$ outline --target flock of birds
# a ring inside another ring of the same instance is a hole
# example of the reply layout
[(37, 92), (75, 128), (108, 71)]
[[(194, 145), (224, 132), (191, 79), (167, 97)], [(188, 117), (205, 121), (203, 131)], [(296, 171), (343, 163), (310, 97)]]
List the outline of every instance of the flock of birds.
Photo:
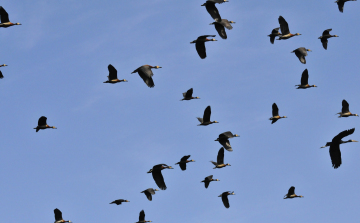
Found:
[[(217, 3), (221, 4), (229, 1), (225, 0), (207, 0), (203, 5), (214, 20), (210, 25), (214, 25), (216, 30), (222, 39), (227, 39), (225, 28), (229, 30), (233, 28), (231, 24), (236, 23), (226, 19), (222, 19), (218, 10), (215, 5)], [(326, 145), (320, 148), (330, 147), (329, 152), (333, 168), (338, 168), (342, 163), (341, 159), (340, 144), (351, 142), (359, 142), (355, 140), (342, 141), (342, 139), (354, 133), (355, 128), (341, 132), (333, 138), (331, 142), (327, 142)], [(222, 146), (218, 152), (216, 162), (211, 161), (215, 168), (223, 168), (227, 166), (232, 166), (228, 163), (224, 164), (224, 150), (233, 151), (229, 141), (230, 138), (239, 137), (239, 135), (228, 132), (221, 133), (215, 141), (218, 141)], [(289, 29), (289, 25), (283, 17), (279, 16), (278, 20), (280, 27), (273, 29), (269, 36), (271, 44), (274, 44), (276, 36), (280, 40), (285, 40), (302, 34), (297, 33), (292, 34)], [(155, 85), (153, 79), (153, 75), (152, 69), (157, 69), (162, 68), (159, 66), (142, 65), (131, 73), (138, 73), (148, 87), (153, 88)], [(151, 173), (156, 184), (162, 190), (166, 190), (167, 188), (161, 171), (165, 169), (173, 169), (173, 167), (163, 164), (154, 165), (147, 173)], [(201, 59), (206, 58), (206, 53), (205, 42), (218, 40), (206, 38), (208, 37), (215, 37), (215, 35), (203, 35), (191, 42), (195, 44), (196, 50)], [(204, 111), (203, 118), (197, 117), (200, 123), (198, 126), (205, 126), (219, 122), (210, 120), (211, 112), (211, 107), (207, 106)], [(104, 82), (114, 84), (120, 82), (127, 82), (127, 79), (118, 79), (115, 67), (110, 64), (108, 68), (109, 73), (108, 80)], [(8, 14), (1, 5), (0, 10), (1, 21), (0, 26), (5, 28), (16, 25), (22, 25), (19, 23), (14, 23), (10, 22)], [(297, 85), (297, 89), (305, 89), (318, 86), (308, 84), (308, 71), (306, 68), (301, 75), (301, 84)], [(343, 99), (341, 112), (337, 113), (339, 118), (353, 116), (360, 116), (350, 112), (348, 102)], [(307, 56), (307, 52), (312, 50), (300, 47), (291, 52), (297, 56), (301, 63), (306, 64), (305, 56)], [(339, 37), (336, 35), (330, 35), (331, 29), (326, 29), (319, 38), (325, 50), (327, 49), (328, 39), (332, 37)], [(38, 121), (38, 126), (34, 128), (37, 131), (50, 128), (56, 130), (56, 126), (48, 126), (46, 116), (41, 116)], [(280, 119), (288, 117), (279, 115), (279, 109), (276, 103), (273, 103), (272, 110), (271, 125)], [(194, 160), (189, 160), (190, 155), (185, 155), (174, 165), (179, 165), (181, 170), (185, 171), (188, 163), (196, 161)], [(217, 197), (221, 197), (223, 203), (226, 208), (230, 207), (228, 196), (236, 194), (233, 191), (225, 191)], [(69, 220), (65, 221), (62, 217), (62, 213), (58, 208), (54, 209), (55, 223), (72, 222)], [(183, 93), (183, 98), (181, 101), (185, 100), (200, 99), (199, 97), (193, 97), (193, 88), (191, 88)], [(152, 202), (152, 197), (158, 189), (149, 188), (140, 192), (145, 194), (146, 198)], [(303, 196), (295, 194), (295, 187), (291, 186), (283, 199), (301, 197)], [(210, 182), (215, 181), (219, 181), (219, 179), (213, 179), (213, 175), (205, 177), (203, 181), (205, 188), (209, 187)], [(355, 0), (337, 0), (339, 11), (343, 13), (344, 3), (348, 1), (357, 1)], [(143, 209), (139, 215), (139, 221), (136, 223), (152, 222), (145, 220), (145, 211)], [(122, 198), (109, 203), (119, 205), (125, 202), (131, 202)], [(0, 78), (4, 77), (0, 70)], [(1, 67), (8, 66), (4, 63)]]

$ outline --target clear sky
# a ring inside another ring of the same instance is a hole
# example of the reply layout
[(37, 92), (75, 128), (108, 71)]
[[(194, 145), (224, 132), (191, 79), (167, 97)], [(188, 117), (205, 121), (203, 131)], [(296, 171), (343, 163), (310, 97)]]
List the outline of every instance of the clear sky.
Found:
[[(120, 1), (68, 0), (5, 0), (0, 2), (9, 14), (10, 20), (23, 25), (0, 29), (1, 51), (0, 63), (9, 66), (0, 68), (5, 78), (0, 80), (1, 108), (0, 190), (1, 222), (54, 222), (53, 209), (60, 208), (65, 220), (71, 219), (74, 223), (89, 222), (137, 222), (140, 210), (145, 210), (147, 220), (155, 222), (334, 222), (357, 222), (360, 196), (358, 192), (360, 143), (349, 143), (341, 146), (343, 163), (336, 171), (332, 168), (328, 149), (319, 149), (341, 131), (356, 127), (355, 133), (346, 139), (360, 140), (359, 117), (337, 118), (336, 113), (341, 111), (341, 100), (347, 99), (352, 113), (360, 113), (359, 40), (360, 2), (347, 2), (341, 14), (333, 0), (271, 1), (240, 1), (234, 0), (217, 6), (222, 17), (236, 22), (225, 41), (219, 37), (203, 4), (204, 0), (185, 1), (145, 0)], [(233, 166), (215, 170), (209, 161), (214, 160), (221, 145), (214, 140), (224, 131), (231, 131), (241, 136), (230, 141), (234, 152), (225, 152), (225, 161)], [(171, 165), (176, 169), (163, 171), (168, 190), (156, 192), (151, 203), (140, 191), (157, 187), (151, 175), (146, 173), (153, 166), (160, 163)], [(291, 32), (303, 34), (287, 40), (276, 41), (272, 46), (267, 36), (273, 28), (279, 27), (278, 18), (281, 14), (287, 21)], [(138, 74), (130, 73), (143, 64), (158, 65), (163, 69), (154, 70), (155, 88), (148, 88)], [(216, 35), (217, 42), (206, 43), (207, 59), (199, 59), (192, 41), (201, 35)], [(319, 87), (298, 91), (294, 86), (300, 83), (301, 74), (306, 67), (309, 71), (309, 83)], [(109, 63), (117, 69), (119, 79), (128, 79), (126, 83), (106, 84)], [(211, 119), (220, 123), (207, 126), (197, 126), (204, 110), (210, 104), (212, 109)], [(324, 50), (318, 37), (328, 28), (341, 37), (329, 39), (328, 50)], [(305, 66), (290, 52), (299, 47), (311, 48)], [(271, 105), (276, 102), (281, 114), (289, 117), (270, 125)], [(39, 116), (48, 116), (48, 124), (59, 128), (34, 132)], [(190, 164), (185, 172), (174, 165), (184, 154), (197, 161)], [(229, 190), (237, 194), (229, 197), (230, 208), (226, 209), (217, 195)], [(199, 96), (201, 100), (179, 101), (188, 88), (194, 88), (194, 96)], [(295, 192), (305, 198), (283, 200), (290, 186), (296, 186)], [(209, 174), (221, 182), (212, 182), (207, 190), (201, 182)], [(119, 206), (108, 203), (120, 198), (131, 200)]]

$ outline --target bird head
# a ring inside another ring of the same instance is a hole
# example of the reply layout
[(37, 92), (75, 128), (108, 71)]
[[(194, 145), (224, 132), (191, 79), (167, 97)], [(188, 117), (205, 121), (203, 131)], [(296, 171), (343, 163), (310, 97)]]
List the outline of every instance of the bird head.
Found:
[(283, 116), (282, 118), (287, 118), (287, 116)]
[(129, 202), (131, 201), (125, 200), (125, 202)]
[(173, 167), (169, 166), (166, 168), (171, 169), (175, 169)]
[(217, 41), (217, 40), (213, 38), (214, 39), (209, 40), (212, 41)]
[(228, 162), (226, 165), (227, 166), (231, 166)]
[(221, 181), (219, 179), (215, 179), (214, 181)]
[(195, 97), (195, 99), (201, 99), (199, 97)]
[(195, 162), (195, 160), (190, 160), (190, 162)]
[(157, 189), (153, 190), (156, 191), (160, 191)]
[(125, 79), (123, 79), (124, 82), (129, 82)]
[(334, 35), (334, 37), (340, 37), (338, 35)]
[(162, 68), (163, 67), (157, 66), (153, 67), (156, 69)]
[(146, 173), (152, 173), (153, 169), (151, 169)]
[(306, 49), (306, 51), (312, 51), (310, 49)]
[(234, 137), (241, 137), (239, 135), (235, 134)]
[(231, 21), (228, 22), (231, 23), (235, 23), (237, 22)]
[(354, 115), (359, 117), (359, 115), (358, 114), (354, 114)]
[(235, 195), (234, 191), (229, 194), (231, 195)]
[(297, 35), (303, 35), (301, 34), (297, 33), (293, 35), (299, 36)]
[(220, 123), (216, 121), (215, 121), (212, 123)]
[(54, 126), (52, 126), (53, 129), (58, 129)]
[(312, 87), (318, 87), (316, 85), (312, 85)]

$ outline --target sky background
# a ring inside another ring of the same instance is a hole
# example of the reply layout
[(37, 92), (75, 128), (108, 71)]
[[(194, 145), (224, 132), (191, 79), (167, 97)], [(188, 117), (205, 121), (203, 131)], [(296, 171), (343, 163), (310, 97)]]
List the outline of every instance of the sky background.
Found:
[[(63, 212), (64, 219), (76, 222), (137, 222), (140, 210), (145, 209), (146, 219), (158, 222), (359, 222), (359, 143), (349, 143), (341, 146), (343, 164), (336, 171), (332, 168), (328, 149), (319, 149), (341, 131), (356, 127), (354, 134), (344, 139), (360, 140), (359, 117), (337, 118), (336, 113), (341, 111), (341, 100), (347, 99), (352, 113), (360, 113), (359, 40), (360, 2), (345, 3), (344, 13), (340, 13), (333, 0), (306, 1), (237, 1), (216, 5), (222, 17), (236, 22), (225, 41), (219, 37), (203, 4), (204, 0), (182, 1), (153, 0), (111, 1), (78, 0), (44, 1), (3, 0), (1, 4), (9, 14), (10, 21), (23, 25), (0, 29), (1, 51), (0, 63), (9, 66), (0, 68), (4, 76), (0, 83), (1, 105), (0, 194), (1, 222), (14, 223), (29, 221), (54, 222), (53, 209), (58, 208)], [(152, 176), (146, 172), (159, 162), (171, 165), (176, 169), (162, 171), (168, 190), (157, 192), (150, 203), (140, 192), (150, 187), (157, 188)], [(234, 151), (225, 153), (224, 161), (232, 166), (216, 170), (209, 161), (215, 160), (221, 145), (214, 140), (225, 130), (241, 136), (230, 141)], [(271, 45), (268, 36), (273, 28), (279, 27), (278, 18), (281, 14), (287, 21), (291, 32), (303, 34)], [(158, 65), (164, 67), (154, 71), (155, 88), (148, 88), (138, 74), (130, 73), (143, 64)], [(216, 35), (217, 42), (206, 43), (207, 59), (199, 59), (192, 41), (201, 35)], [(200, 127), (196, 117), (202, 117), (204, 110), (209, 104), (212, 109), (211, 119), (220, 123)], [(128, 79), (126, 83), (106, 84), (109, 63), (117, 69), (119, 79)], [(295, 88), (305, 68), (309, 69), (309, 84), (319, 87), (303, 90)], [(328, 28), (341, 37), (329, 39), (328, 50), (324, 50), (318, 37)], [(307, 64), (301, 64), (296, 56), (290, 52), (299, 47), (312, 49), (306, 58)], [(276, 102), (282, 115), (289, 116), (271, 125), (271, 105)], [(49, 125), (54, 125), (59, 129), (34, 131), (40, 116), (46, 116)], [(184, 172), (175, 164), (186, 154), (197, 162), (190, 163)], [(304, 195), (302, 199), (282, 199), (291, 185), (296, 187), (295, 194)], [(237, 195), (229, 196), (230, 208), (226, 209), (218, 195), (229, 190)], [(201, 100), (179, 101), (190, 87)], [(209, 174), (221, 182), (212, 182), (207, 190), (201, 182)], [(131, 201), (118, 206), (108, 204), (115, 199), (127, 199)]]

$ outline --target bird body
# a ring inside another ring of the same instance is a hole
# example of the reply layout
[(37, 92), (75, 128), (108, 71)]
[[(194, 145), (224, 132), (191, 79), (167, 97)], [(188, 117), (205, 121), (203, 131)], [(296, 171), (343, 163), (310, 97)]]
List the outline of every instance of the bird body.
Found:
[(296, 195), (294, 191), (295, 191), (295, 187), (293, 185), (288, 191), (288, 192), (284, 197), (284, 199), (291, 198), (299, 197), (301, 198), (304, 196), (300, 195)]
[(343, 100), (342, 103), (342, 111), (336, 114), (339, 114), (338, 118), (345, 117), (354, 116), (358, 116), (359, 118), (359, 115), (358, 114), (354, 114), (349, 111), (349, 105), (347, 101), (345, 100)]
[(233, 151), (233, 150), (230, 144), (229, 139), (229, 138), (240, 137), (239, 135), (235, 134), (235, 135), (230, 132), (231, 131), (226, 131), (228, 132), (221, 133), (217, 139), (214, 141), (218, 141), (227, 151)]
[(196, 162), (193, 160), (189, 160), (187, 159), (191, 156), (189, 155), (185, 156), (183, 156), (180, 161), (181, 162), (176, 163), (175, 165), (179, 164), (180, 167), (182, 171), (186, 170), (186, 164), (190, 162)]
[(318, 87), (315, 85), (309, 85), (308, 82), (309, 74), (308, 76), (308, 71), (309, 70), (305, 69), (302, 74), (301, 80), (301, 84), (299, 85), (294, 85), (299, 87), (296, 88), (299, 89), (305, 89), (313, 87)]
[(198, 97), (194, 97), (192, 96), (193, 92), (193, 88), (190, 88), (188, 91), (183, 93), (183, 97), (184, 97), (181, 101), (186, 100), (197, 99), (201, 99)]
[(33, 129), (37, 129), (36, 130), (37, 133), (40, 129), (45, 129), (49, 128), (56, 129), (56, 127), (55, 126), (51, 126), (47, 125), (46, 121), (47, 119), (47, 117), (43, 116), (41, 116), (38, 121), (38, 126)]
[(211, 176), (205, 177), (206, 178), (202, 181), (200, 182), (204, 182), (205, 188), (209, 188), (208, 187), (211, 181), (219, 181), (219, 179), (213, 179), (213, 175), (209, 175)]
[(337, 3), (339, 11), (343, 13), (344, 6), (345, 2), (350, 1), (358, 1), (356, 0), (338, 0), (334, 2)]
[(217, 162), (211, 161), (209, 161), (215, 165), (216, 166), (212, 169), (227, 167), (225, 166), (232, 166), (229, 163), (225, 164), (224, 163), (224, 149), (222, 146), (218, 152), (217, 158)]
[(287, 118), (287, 116), (279, 116), (279, 110), (276, 104), (277, 103), (273, 103), (272, 108), (272, 113), (273, 117), (269, 118), (269, 120), (272, 120), (271, 124), (275, 123), (278, 120), (282, 118)]
[(139, 215), (139, 221), (135, 223), (140, 223), (153, 222), (151, 221), (146, 221), (145, 219), (145, 215), (144, 210), (142, 210)]
[(115, 200), (110, 203), (110, 204), (114, 204), (119, 205), (123, 202), (130, 202), (130, 201), (122, 199), (117, 199), (119, 200)]
[(149, 201), (152, 201), (152, 195), (155, 195), (155, 191), (160, 191), (157, 189), (149, 188), (145, 190), (140, 193), (144, 193)]
[(210, 25), (214, 25), (219, 35), (222, 39), (227, 39), (227, 35), (225, 31), (225, 27), (226, 28), (229, 30), (233, 29), (233, 26), (232, 28), (231, 24), (236, 22), (232, 21), (229, 21), (226, 19), (221, 19), (221, 21), (216, 21), (212, 23), (210, 23)]
[(267, 35), (270, 37), (270, 41), (273, 45), (274, 43), (274, 41), (276, 36), (280, 36), (282, 34), (278, 31), (280, 28), (281, 27), (273, 29), (271, 34)]
[(7, 28), (11, 26), (18, 25), (22, 25), (19, 23), (13, 23), (9, 21), (9, 17), (8, 14), (2, 6), (0, 6), (0, 14), (1, 20), (0, 27)]
[(233, 192), (228, 191), (224, 192), (217, 197), (221, 197), (222, 199), (222, 201), (225, 207), (228, 208), (230, 207), (228, 199), (228, 195), (235, 195), (234, 190)]
[(159, 164), (154, 166), (152, 166), (154, 167), (147, 172), (148, 173), (152, 173), (153, 178), (158, 187), (162, 190), (166, 190), (166, 188), (167, 188), (162, 175), (161, 170), (166, 169), (173, 169), (172, 167), (165, 164)]
[(70, 220), (63, 220), (62, 216), (62, 212), (58, 209), (56, 209), (58, 208), (54, 209), (55, 221), (54, 223), (58, 223), (71, 222)]
[(114, 84), (120, 82), (126, 82), (128, 81), (124, 79), (120, 80), (119, 80), (117, 76), (117, 71), (110, 63), (108, 66), (109, 73), (108, 80), (102, 83), (109, 83)]
[(328, 30), (324, 30), (322, 36), (321, 36), (317, 39), (320, 39), (324, 49), (327, 50), (328, 39), (332, 37), (340, 37), (336, 35), (330, 35), (330, 33), (329, 32), (333, 29), (326, 29)]
[(304, 48), (306, 47), (302, 47), (298, 48), (291, 52), (291, 53), (295, 53), (296, 57), (297, 56), (301, 63), (306, 64), (305, 56), (307, 56), (307, 51), (312, 51), (309, 49)]
[(279, 16), (278, 20), (280, 25), (281, 33), (282, 34), (278, 35), (280, 37), (276, 40), (288, 39), (295, 36), (302, 35), (298, 33), (293, 34), (291, 33), (290, 32), (288, 24), (285, 19), (281, 16)]
[(189, 43), (195, 43), (195, 47), (197, 51), (197, 52), (201, 59), (205, 59), (207, 55), (206, 54), (205, 42), (212, 41), (218, 41), (214, 39), (209, 39), (206, 37), (214, 37), (217, 35), (202, 35), (204, 36), (200, 36), (195, 40)]
[(202, 126), (206, 126), (213, 123), (219, 123), (216, 121), (210, 121), (211, 111), (211, 107), (209, 106), (208, 105), (204, 111), (204, 113), (203, 118), (197, 117), (197, 118), (201, 124), (197, 125), (199, 126), (204, 125)]
[(143, 65), (132, 72), (132, 73), (136, 73), (136, 71), (146, 84), (147, 86), (151, 88), (155, 86), (152, 78), (153, 74), (152, 70), (150, 69), (158, 69), (163, 67), (157, 66)]

